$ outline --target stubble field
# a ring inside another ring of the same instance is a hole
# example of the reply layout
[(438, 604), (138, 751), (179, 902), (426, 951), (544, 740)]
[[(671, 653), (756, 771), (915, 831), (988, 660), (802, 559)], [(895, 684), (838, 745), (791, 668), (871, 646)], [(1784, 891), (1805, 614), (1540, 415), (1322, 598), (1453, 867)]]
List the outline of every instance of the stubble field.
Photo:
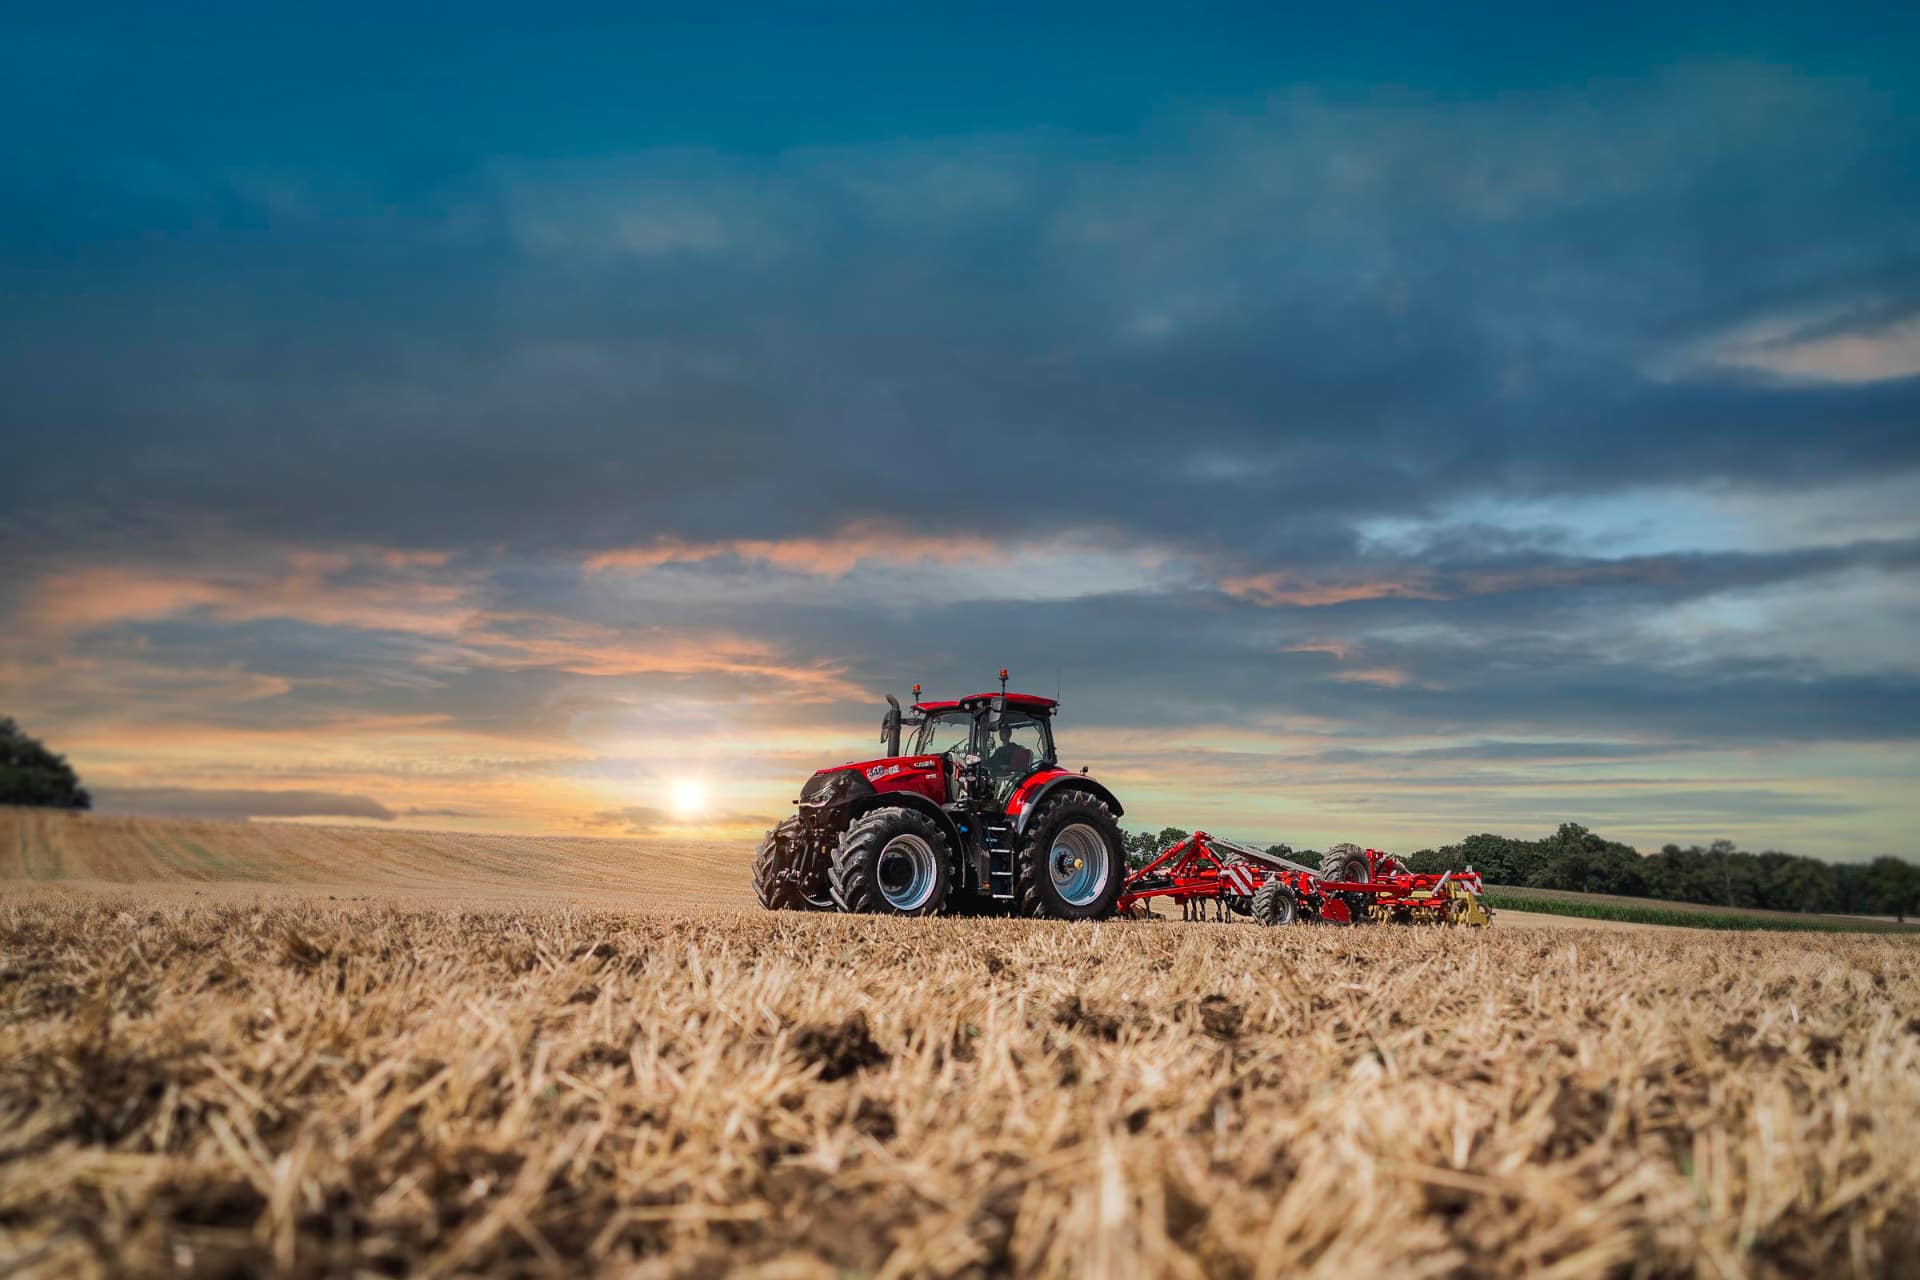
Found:
[(1511, 927), (1464, 931), (875, 919), (580, 907), (539, 893), (516, 905), (497, 892), (337, 894), (256, 884), (72, 886), (15, 881), (0, 893), (0, 1265), (39, 1274), (468, 1273), (706, 1275), (745, 1268), (792, 1276), (1013, 1274), (1364, 1275), (1901, 1275), (1920, 1254), (1920, 948), (1908, 939)]

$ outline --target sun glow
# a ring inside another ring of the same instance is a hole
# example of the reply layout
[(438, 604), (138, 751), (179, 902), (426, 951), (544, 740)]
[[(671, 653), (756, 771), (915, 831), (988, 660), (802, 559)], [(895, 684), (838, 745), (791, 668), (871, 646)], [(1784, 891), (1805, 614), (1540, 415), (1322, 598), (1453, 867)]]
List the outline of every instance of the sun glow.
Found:
[(706, 799), (704, 783), (696, 779), (682, 779), (672, 785), (672, 807), (675, 814), (683, 819), (699, 817), (704, 810)]

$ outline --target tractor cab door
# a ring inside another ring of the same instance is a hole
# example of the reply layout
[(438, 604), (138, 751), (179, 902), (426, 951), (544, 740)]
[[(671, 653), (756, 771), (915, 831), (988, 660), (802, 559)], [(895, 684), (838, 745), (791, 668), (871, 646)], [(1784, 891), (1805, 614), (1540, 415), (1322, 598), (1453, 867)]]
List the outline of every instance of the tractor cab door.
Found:
[(962, 762), (974, 754), (975, 719), (969, 712), (948, 710), (928, 714), (915, 739), (914, 754), (940, 756), (947, 801), (958, 801), (958, 779)]
[(1055, 757), (1049, 722), (1045, 716), (1014, 708), (1003, 709), (996, 726), (983, 726), (987, 738), (981, 766), (992, 780), (994, 797), (1002, 807), (1018, 784), (1037, 769), (1054, 765)]

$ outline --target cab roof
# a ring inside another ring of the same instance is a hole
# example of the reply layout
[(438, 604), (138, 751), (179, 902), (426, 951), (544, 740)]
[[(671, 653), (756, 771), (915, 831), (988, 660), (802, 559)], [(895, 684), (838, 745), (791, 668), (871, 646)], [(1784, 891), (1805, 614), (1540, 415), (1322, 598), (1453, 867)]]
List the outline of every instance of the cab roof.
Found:
[[(923, 714), (930, 714), (959, 709), (965, 709), (988, 702), (1001, 695), (989, 692), (969, 695), (957, 700), (915, 702), (912, 709)], [(1009, 692), (1005, 696), (1007, 706), (1041, 714), (1051, 714), (1058, 706), (1057, 701), (1036, 695)]]

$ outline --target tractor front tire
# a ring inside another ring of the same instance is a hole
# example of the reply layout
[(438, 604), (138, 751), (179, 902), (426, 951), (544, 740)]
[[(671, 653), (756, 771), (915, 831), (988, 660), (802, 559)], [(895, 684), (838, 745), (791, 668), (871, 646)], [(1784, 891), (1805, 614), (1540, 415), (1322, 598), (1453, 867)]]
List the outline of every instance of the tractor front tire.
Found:
[(1371, 879), (1365, 851), (1361, 846), (1351, 843), (1338, 843), (1328, 849), (1321, 859), (1320, 872), (1323, 879), (1348, 883), (1366, 883)]
[(816, 870), (809, 878), (805, 865), (807, 852), (796, 837), (796, 821), (790, 818), (770, 830), (757, 851), (753, 866), (753, 881), (757, 898), (766, 910), (830, 911), (834, 905), (828, 890), (827, 877)]
[(946, 904), (951, 878), (952, 849), (946, 835), (931, 817), (904, 807), (881, 807), (855, 820), (843, 834), (834, 853), (828, 877), (833, 899), (846, 911), (918, 917), (936, 915)]
[(1261, 886), (1252, 896), (1250, 913), (1255, 924), (1272, 927), (1294, 924), (1298, 917), (1298, 903), (1290, 887), (1276, 878)]
[(1089, 791), (1074, 789), (1046, 797), (1032, 815), (1018, 849), (1017, 865), (1019, 914), (1028, 917), (1079, 920), (1100, 919), (1112, 915), (1126, 878), (1125, 842), (1110, 806)]

